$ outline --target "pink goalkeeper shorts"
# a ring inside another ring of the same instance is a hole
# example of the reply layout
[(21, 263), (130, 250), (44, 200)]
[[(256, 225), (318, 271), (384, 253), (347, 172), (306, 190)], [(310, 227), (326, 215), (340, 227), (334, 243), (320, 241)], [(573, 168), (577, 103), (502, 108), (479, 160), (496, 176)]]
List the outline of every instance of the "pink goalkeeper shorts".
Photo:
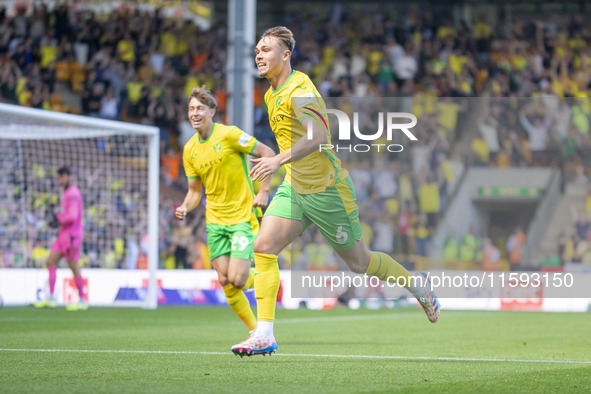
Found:
[(78, 261), (80, 255), (81, 237), (77, 237), (66, 234), (62, 235), (60, 234), (56, 240), (52, 245), (50, 251), (59, 253), (63, 255), (66, 260)]

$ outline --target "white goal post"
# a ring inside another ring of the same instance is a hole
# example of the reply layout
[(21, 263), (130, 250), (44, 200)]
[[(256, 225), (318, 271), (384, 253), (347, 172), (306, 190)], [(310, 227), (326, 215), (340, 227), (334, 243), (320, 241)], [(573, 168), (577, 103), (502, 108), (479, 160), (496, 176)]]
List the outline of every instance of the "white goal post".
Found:
[[(18, 254), (18, 260), (22, 267), (34, 267), (30, 253), (34, 245), (47, 249), (55, 232), (45, 225), (44, 219), (56, 193), (61, 193), (53, 180), (57, 167), (64, 165), (72, 167), (75, 182), (83, 193), (85, 208), (86, 222), (92, 225), (85, 230), (86, 249), (96, 267), (103, 267), (106, 259), (113, 265), (113, 256), (121, 257), (121, 241), (127, 237), (140, 241), (142, 235), (149, 237), (144, 242), (149, 274), (148, 288), (144, 308), (155, 309), (157, 304), (156, 272), (158, 268), (159, 166), (159, 131), (157, 127), (56, 112), (0, 103), (0, 230), (1, 248)], [(107, 257), (103, 256), (103, 246), (112, 247), (116, 238), (119, 243)]]

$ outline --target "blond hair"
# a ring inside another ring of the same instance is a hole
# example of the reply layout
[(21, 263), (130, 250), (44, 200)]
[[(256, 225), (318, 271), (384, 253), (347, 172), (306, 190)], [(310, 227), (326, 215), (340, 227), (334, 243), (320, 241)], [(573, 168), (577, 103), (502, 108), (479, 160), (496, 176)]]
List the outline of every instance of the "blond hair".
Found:
[(296, 42), (294, 38), (293, 34), (291, 30), (284, 26), (275, 26), (277, 27), (272, 27), (266, 30), (262, 35), (260, 39), (267, 37), (273, 37), (277, 39), (291, 52), (294, 50)]
[(217, 101), (213, 95), (208, 89), (203, 86), (199, 87), (193, 88), (190, 95), (187, 100), (188, 103), (194, 98), (207, 106), (212, 109), (217, 109)]

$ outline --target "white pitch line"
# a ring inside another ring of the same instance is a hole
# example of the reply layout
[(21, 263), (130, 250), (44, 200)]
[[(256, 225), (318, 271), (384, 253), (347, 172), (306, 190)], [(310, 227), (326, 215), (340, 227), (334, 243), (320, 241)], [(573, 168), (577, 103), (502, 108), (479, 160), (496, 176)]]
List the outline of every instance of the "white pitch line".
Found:
[[(276, 322), (280, 324), (288, 324), (324, 322), (353, 321), (365, 320), (384, 319), (411, 318), (418, 318), (425, 319), (425, 315), (418, 313), (398, 313), (396, 314), (371, 314), (361, 315), (312, 317), (276, 319)], [(146, 324), (160, 323), (158, 324), (193, 324), (196, 320), (187, 319), (181, 320), (159, 319), (136, 319), (135, 322)], [(105, 319), (81, 317), (77, 320), (86, 322), (97, 323), (119, 322), (119, 319)], [(38, 317), (27, 317), (23, 318), (17, 317), (8, 317), (2, 321), (38, 321)], [(49, 319), (44, 317), (43, 321), (64, 321), (60, 318)]]
[[(417, 313), (410, 312), (394, 313), (380, 313), (330, 316), (316, 317), (288, 318), (277, 318), (276, 322), (280, 324), (290, 324), (324, 322), (352, 321), (369, 320), (392, 319), (401, 319), (410, 318), (425, 319), (425, 315), (417, 309)], [(133, 320), (139, 323), (148, 324), (158, 323), (159, 324), (192, 324), (196, 321), (190, 317), (186, 319), (139, 319)], [(491, 315), (490, 313), (478, 311), (467, 313), (463, 311), (445, 311), (444, 317), (461, 317), (465, 316), (470, 317), (484, 315)], [(94, 323), (102, 323), (119, 322), (119, 319), (77, 316), (78, 321)], [(10, 317), (2, 319), (1, 322), (38, 321), (39, 316), (27, 316), (23, 317)], [(57, 317), (53, 318), (43, 317), (43, 321), (63, 321), (63, 319)]]
[[(355, 355), (308, 354), (290, 354), (278, 353), (273, 356), (288, 357), (310, 357), (333, 358), (351, 358), (374, 359), (413, 360), (438, 361), (480, 362), (538, 363), (557, 364), (591, 364), (591, 360), (538, 360), (516, 359), (478, 358), (442, 357), (416, 356), (403, 356)], [(128, 350), (110, 350), (88, 349), (13, 349), (7, 348), (5, 349), (0, 349), (0, 352), (25, 352), (58, 353), (116, 353), (139, 354), (175, 354), (198, 355), (232, 355), (228, 352), (210, 352), (188, 351)]]
[[(395, 313), (389, 314), (383, 313), (377, 314), (355, 315), (333, 316), (317, 317), (295, 318), (284, 318), (286, 319), (277, 318), (276, 322), (280, 324), (282, 323), (286, 323), (290, 324), (295, 323), (322, 322), (343, 321), (352, 321), (376, 319), (387, 319), (410, 318), (426, 319), (424, 313), (411, 313), (407, 312), (405, 313)], [(445, 312), (444, 317), (473, 316), (489, 314), (485, 312), (476, 312), (469, 314), (469, 315), (463, 312)]]
[(141, 354), (178, 354), (201, 355), (227, 355), (232, 353), (224, 352), (209, 352), (187, 351), (169, 351), (147, 350), (123, 350), (79, 349), (8, 349), (0, 349), (0, 352), (25, 352), (58, 353), (118, 353)]
[(399, 313), (395, 314), (371, 314), (363, 315), (341, 316), (308, 317), (300, 318), (284, 318), (286, 319), (277, 318), (276, 322), (280, 324), (284, 323), (288, 324), (297, 323), (320, 322), (354, 321), (363, 320), (383, 319), (406, 318), (410, 318), (417, 317), (424, 318), (424, 315), (416, 313)]

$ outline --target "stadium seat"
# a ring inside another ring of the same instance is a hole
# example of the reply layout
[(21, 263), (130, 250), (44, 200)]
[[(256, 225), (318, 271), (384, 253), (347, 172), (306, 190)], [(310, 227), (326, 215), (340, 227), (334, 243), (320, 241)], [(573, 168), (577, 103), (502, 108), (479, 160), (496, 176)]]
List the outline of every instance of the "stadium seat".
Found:
[(56, 80), (59, 82), (67, 82), (70, 80), (71, 74), (71, 63), (68, 61), (58, 61), (56, 64)]
[(506, 55), (503, 53), (498, 52), (494, 52), (490, 54), (490, 58), (494, 63), (498, 65), (502, 60), (506, 58)]
[(56, 93), (52, 94), (49, 101), (51, 106), (51, 109), (55, 111), (62, 112), (68, 112), (68, 106), (64, 105), (62, 97), (59, 94)]
[(195, 53), (193, 56), (193, 68), (195, 71), (199, 71), (202, 67), (204, 63), (207, 59), (209, 55), (206, 53)]
[(487, 80), (488, 80), (489, 75), (488, 70), (484, 69), (480, 69), (476, 76), (475, 85), (475, 91), (477, 94), (481, 93)]
[(71, 72), (70, 81), (73, 92), (78, 93), (82, 92), (83, 88), (87, 75), (87, 66), (82, 64), (77, 63), (73, 63), (71, 67)]

